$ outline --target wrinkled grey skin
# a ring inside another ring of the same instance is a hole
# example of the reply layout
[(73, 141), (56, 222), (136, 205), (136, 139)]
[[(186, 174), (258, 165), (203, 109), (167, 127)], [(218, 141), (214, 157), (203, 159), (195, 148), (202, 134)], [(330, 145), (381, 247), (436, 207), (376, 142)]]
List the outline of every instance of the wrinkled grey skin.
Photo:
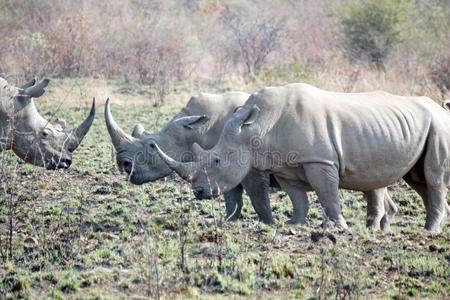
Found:
[(88, 131), (95, 117), (95, 99), (89, 115), (85, 121), (76, 128), (72, 130), (65, 130), (65, 123), (62, 119), (55, 124), (51, 124), (38, 113), (32, 98), (40, 97), (44, 92), (50, 80), (46, 79), (36, 84), (35, 79), (19, 88), (11, 85), (4, 79), (0, 77), (0, 152), (6, 150), (12, 150), (18, 156), (26, 162), (49, 169), (65, 168), (69, 168), (71, 164), (73, 151), (77, 148)]
[[(241, 92), (230, 92), (222, 94), (216, 94), (202, 93), (191, 98), (185, 107), (166, 124), (159, 132), (153, 133), (146, 132), (143, 126), (139, 124), (135, 126), (131, 136), (125, 133), (115, 122), (110, 110), (110, 103), (108, 99), (105, 108), (105, 121), (114, 146), (117, 152), (116, 160), (120, 170), (127, 173), (130, 182), (134, 184), (141, 184), (154, 181), (170, 175), (173, 171), (158, 155), (153, 145), (157, 143), (177, 159), (184, 161), (190, 161), (194, 159), (192, 147), (193, 143), (198, 143), (206, 148), (210, 148), (217, 142), (226, 120), (231, 116), (235, 108), (245, 103), (249, 95)], [(242, 193), (245, 188), (261, 221), (268, 224), (273, 223), (273, 219), (269, 199), (269, 179), (267, 175), (259, 172), (252, 172), (232, 189), (224, 195), (228, 220), (235, 220), (239, 218), (242, 207)]]
[[(192, 147), (193, 143), (198, 143), (206, 148), (210, 148), (217, 142), (226, 120), (230, 117), (236, 108), (245, 103), (249, 94), (238, 92), (233, 92), (218, 95), (203, 93), (192, 97), (186, 106), (163, 127), (159, 132), (152, 134), (146, 132), (143, 126), (139, 124), (135, 126), (131, 135), (127, 135), (115, 122), (111, 113), (109, 99), (105, 107), (105, 120), (117, 154), (116, 158), (119, 169), (127, 173), (130, 181), (135, 184), (141, 184), (157, 180), (170, 175), (173, 171), (160, 157), (152, 147), (155, 142), (168, 151), (179, 160), (186, 161), (192, 161), (194, 156)], [(240, 217), (242, 206), (242, 194), (245, 189), (261, 221), (267, 224), (273, 223), (272, 211), (270, 206), (269, 191), (271, 185), (268, 174), (254, 170), (249, 173), (238, 185), (224, 194), (227, 213), (227, 219), (234, 221)], [(374, 228), (388, 229), (390, 217), (398, 210), (386, 191), (385, 195), (377, 193), (369, 196), (371, 200), (368, 211), (368, 225)], [(381, 199), (385, 198), (386, 204)]]
[(364, 191), (373, 191), (394, 183), (402, 177), (423, 198), (426, 209), (426, 230), (440, 233), (450, 214), (450, 209), (446, 199), (447, 189), (450, 183), (450, 114), (430, 99), (425, 97), (402, 97), (383, 92), (357, 93), (336, 93), (321, 90), (306, 84), (292, 84), (287, 86), (266, 88), (252, 95), (243, 107), (234, 114), (226, 124), (218, 142), (209, 152), (198, 146), (194, 147), (200, 160), (196, 162), (184, 163), (173, 161), (161, 151), (162, 156), (182, 176), (191, 178), (193, 189), (209, 196), (224, 192), (231, 188), (252, 169), (268, 171), (275, 175), (282, 188), (288, 192), (294, 203), (306, 202), (306, 190), (315, 191), (328, 217), (339, 225), (347, 226), (339, 206), (338, 188)]

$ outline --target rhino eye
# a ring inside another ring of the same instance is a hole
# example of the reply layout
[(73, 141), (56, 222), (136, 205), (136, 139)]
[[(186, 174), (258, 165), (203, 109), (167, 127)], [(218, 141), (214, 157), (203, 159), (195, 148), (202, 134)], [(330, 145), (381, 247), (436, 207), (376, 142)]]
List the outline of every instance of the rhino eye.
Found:
[(49, 134), (47, 134), (49, 133), (45, 131), (41, 131), (40, 134), (42, 138), (47, 138)]
[(219, 166), (220, 164), (220, 159), (219, 158), (215, 158), (214, 161), (215, 166)]

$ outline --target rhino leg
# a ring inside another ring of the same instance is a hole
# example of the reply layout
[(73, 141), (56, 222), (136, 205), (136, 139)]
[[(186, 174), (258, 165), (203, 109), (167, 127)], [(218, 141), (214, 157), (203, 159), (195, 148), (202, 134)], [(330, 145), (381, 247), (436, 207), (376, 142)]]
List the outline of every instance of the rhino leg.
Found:
[(265, 174), (254, 171), (252, 171), (244, 179), (242, 183), (260, 220), (261, 221), (266, 224), (273, 224), (274, 222), (272, 215), (272, 212), (270, 204), (269, 191), (269, 176)]
[(327, 217), (338, 226), (345, 228), (348, 227), (346, 222), (341, 213), (341, 208), (339, 204), (339, 174), (337, 168), (334, 166), (317, 163), (304, 164), (304, 168), (306, 179), (316, 193), (322, 206), (324, 207)]
[(426, 183), (420, 182), (415, 181), (411, 175), (412, 174), (407, 174), (403, 179), (406, 181), (409, 186), (417, 192), (422, 199), (425, 207), (427, 207), (428, 191), (428, 189)]
[(364, 193), (367, 199), (367, 226), (375, 230), (381, 229), (386, 232), (389, 229), (390, 221), (393, 215), (397, 212), (397, 208), (387, 192), (387, 188), (381, 188), (365, 192)]
[(387, 188), (385, 188), (384, 201), (385, 213), (380, 223), (381, 230), (386, 231), (388, 231), (390, 227), (390, 221), (393, 217), (398, 211), (397, 207), (390, 196), (387, 190)]
[(226, 209), (226, 213), (227, 215), (226, 219), (230, 221), (234, 221), (238, 220), (241, 214), (241, 212), (243, 204), (242, 197), (243, 189), (242, 185), (238, 185), (238, 186), (231, 190), (225, 193), (224, 192), (224, 197)]
[(450, 209), (447, 203), (446, 196), (447, 192), (447, 188), (444, 186), (432, 186), (422, 182), (415, 180), (413, 174), (408, 174), (403, 178), (408, 184), (412, 188), (420, 195), (423, 200), (424, 204), (426, 208), (426, 221), (425, 226), (426, 230), (437, 233), (441, 232), (442, 228), (446, 222), (450, 215)]
[(426, 219), (425, 228), (429, 231), (436, 233), (440, 233), (442, 230), (442, 228), (447, 221), (449, 209), (446, 198), (447, 193), (447, 189), (445, 186), (437, 187), (432, 186), (428, 186), (427, 202), (426, 211)]
[(285, 223), (290, 224), (302, 224), (306, 223), (306, 218), (309, 208), (309, 203), (307, 195), (305, 186), (301, 182), (288, 180), (280, 177), (276, 177), (276, 180), (280, 186), (289, 196), (293, 206), (293, 217)]

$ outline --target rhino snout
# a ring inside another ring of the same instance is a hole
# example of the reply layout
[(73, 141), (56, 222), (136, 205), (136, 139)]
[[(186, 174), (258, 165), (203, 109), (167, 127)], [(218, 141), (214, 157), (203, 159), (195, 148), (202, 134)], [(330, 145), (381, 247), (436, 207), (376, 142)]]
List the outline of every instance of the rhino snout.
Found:
[(71, 166), (72, 162), (72, 160), (70, 159), (62, 159), (56, 160), (53, 158), (51, 159), (45, 163), (45, 168), (49, 170), (63, 169), (67, 169)]
[(133, 166), (132, 162), (128, 161), (124, 161), (120, 164), (122, 164), (122, 168), (124, 172), (125, 171), (128, 175), (132, 175), (131, 174), (133, 170)]
[(199, 200), (205, 199), (205, 195), (204, 190), (203, 188), (195, 188), (197, 189), (193, 189), (194, 196)]

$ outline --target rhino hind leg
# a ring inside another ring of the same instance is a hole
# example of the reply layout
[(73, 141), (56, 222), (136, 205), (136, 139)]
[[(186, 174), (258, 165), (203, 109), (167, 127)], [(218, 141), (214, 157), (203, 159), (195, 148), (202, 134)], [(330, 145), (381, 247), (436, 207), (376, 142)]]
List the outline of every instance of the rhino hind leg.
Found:
[(381, 230), (385, 231), (389, 230), (390, 221), (397, 211), (397, 207), (389, 195), (386, 188), (377, 189), (365, 192), (364, 193), (367, 199), (367, 226), (375, 230)]
[(276, 179), (282, 189), (288, 194), (293, 206), (293, 214), (291, 219), (290, 219), (285, 223), (290, 224), (306, 224), (306, 218), (309, 208), (309, 203), (307, 195), (305, 186), (297, 181), (291, 181), (280, 177), (276, 177)]
[(269, 193), (270, 186), (269, 185), (269, 176), (265, 174), (257, 172), (250, 172), (243, 181), (242, 184), (249, 197), (256, 212), (260, 220), (261, 221), (266, 224), (274, 224), (270, 202)]
[(385, 213), (380, 223), (380, 227), (382, 231), (388, 231), (390, 227), (390, 224), (391, 220), (398, 211), (397, 207), (390, 196), (386, 188), (385, 187), (384, 192), (384, 199)]
[(224, 196), (226, 211), (226, 219), (229, 221), (235, 221), (239, 219), (241, 215), (241, 212), (243, 204), (242, 197), (243, 189), (242, 185), (238, 185), (238, 186), (231, 190), (225, 193), (224, 192)]
[(330, 221), (334, 222), (338, 226), (344, 228), (348, 228), (347, 224), (341, 212), (341, 208), (339, 202), (339, 174), (337, 168), (334, 166), (318, 163), (304, 164), (304, 169), (307, 181), (316, 193), (322, 206), (325, 210), (326, 215)]

